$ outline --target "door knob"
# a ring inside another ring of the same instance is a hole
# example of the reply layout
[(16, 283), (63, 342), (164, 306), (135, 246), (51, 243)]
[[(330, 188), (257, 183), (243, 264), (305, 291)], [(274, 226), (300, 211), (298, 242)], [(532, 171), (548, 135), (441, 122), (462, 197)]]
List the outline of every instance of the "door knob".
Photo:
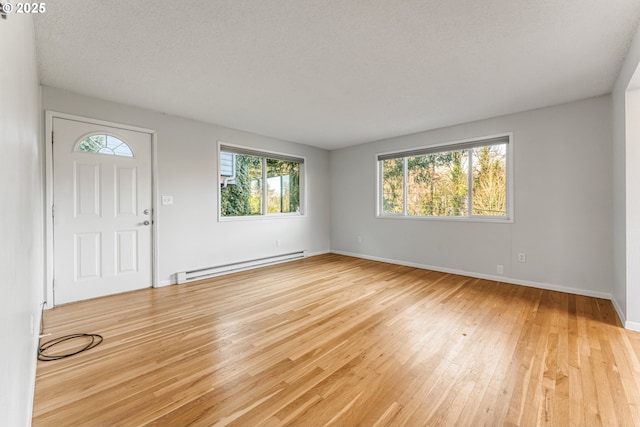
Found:
[(146, 220), (143, 222), (143, 225), (148, 226), (150, 225), (150, 221)]
[(150, 209), (145, 209), (143, 212), (144, 215), (149, 215), (150, 213)]

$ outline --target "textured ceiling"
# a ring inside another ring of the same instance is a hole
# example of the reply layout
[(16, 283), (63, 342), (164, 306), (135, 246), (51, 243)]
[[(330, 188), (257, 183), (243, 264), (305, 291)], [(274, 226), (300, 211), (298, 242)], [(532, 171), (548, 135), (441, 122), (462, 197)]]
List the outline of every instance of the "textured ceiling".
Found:
[(579, 99), (610, 92), (640, 18), (640, 0), (195, 0), (189, 1), (97, 0), (48, 1), (46, 14), (34, 16), (41, 83), (83, 94), (330, 149)]

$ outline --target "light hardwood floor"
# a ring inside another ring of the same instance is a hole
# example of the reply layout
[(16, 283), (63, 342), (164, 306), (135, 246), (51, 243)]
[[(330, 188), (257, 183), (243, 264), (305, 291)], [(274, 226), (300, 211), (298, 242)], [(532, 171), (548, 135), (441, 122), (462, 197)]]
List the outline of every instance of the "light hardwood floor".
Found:
[(198, 425), (272, 426), (281, 425), (314, 426), (522, 425), (587, 426), (640, 425), (640, 334), (622, 329), (610, 301), (423, 270), (335, 255), (325, 255), (221, 277), (204, 282), (146, 290), (62, 306), (45, 313), (45, 331), (57, 336), (78, 332), (102, 333), (105, 341), (94, 349), (65, 360), (38, 363), (33, 426)]

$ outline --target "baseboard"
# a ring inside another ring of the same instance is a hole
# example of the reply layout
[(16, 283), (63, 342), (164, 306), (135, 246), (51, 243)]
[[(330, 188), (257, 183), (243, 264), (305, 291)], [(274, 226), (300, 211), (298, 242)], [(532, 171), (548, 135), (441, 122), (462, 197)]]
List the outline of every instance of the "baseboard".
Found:
[(624, 327), (627, 329), (634, 331), (640, 332), (640, 322), (625, 321), (624, 323)]
[(169, 279), (165, 280), (159, 281), (157, 285), (153, 287), (157, 288), (172, 285), (177, 284), (175, 280)]
[[(157, 285), (155, 286), (156, 288), (173, 285), (177, 284), (177, 280), (174, 278), (171, 279), (167, 279), (159, 281)], [(328, 250), (315, 251), (313, 252), (305, 251), (304, 258), (307, 258), (326, 254), (331, 253), (331, 251), (327, 249)], [(219, 275), (230, 274), (232, 273), (230, 273), (223, 273)], [(286, 262), (291, 262), (289, 261), (283, 261)], [(261, 268), (259, 267), (253, 267), (256, 268)], [(241, 270), (244, 271), (246, 270)]]
[(612, 294), (611, 301), (618, 316), (620, 320), (622, 325), (624, 325), (624, 327), (629, 329), (626, 324), (626, 317), (624, 313), (624, 312), (616, 299), (615, 299)]
[(517, 279), (501, 276), (490, 275), (462, 270), (448, 268), (385, 258), (360, 254), (337, 250), (332, 250), (331, 253), (393, 264), (459, 275), (489, 280), (512, 284), (532, 287), (542, 289), (562, 292), (572, 294), (612, 300), (612, 295), (608, 293), (581, 289), (531, 281)]
[(31, 354), (32, 354), (30, 370), (29, 385), (29, 394), (30, 398), (27, 409), (26, 420), (29, 422), (24, 425), (31, 425), (33, 410), (33, 406), (35, 394), (36, 377), (37, 373), (38, 350), (40, 345), (40, 326), (42, 321), (43, 309), (46, 303), (43, 303), (43, 305), (37, 309), (34, 318), (34, 331), (32, 335), (32, 345), (31, 343), (32, 350)]
[(316, 256), (323, 255), (331, 253), (331, 251), (327, 249), (328, 250), (325, 250), (310, 252), (309, 251), (305, 252), (305, 258), (307, 258)]

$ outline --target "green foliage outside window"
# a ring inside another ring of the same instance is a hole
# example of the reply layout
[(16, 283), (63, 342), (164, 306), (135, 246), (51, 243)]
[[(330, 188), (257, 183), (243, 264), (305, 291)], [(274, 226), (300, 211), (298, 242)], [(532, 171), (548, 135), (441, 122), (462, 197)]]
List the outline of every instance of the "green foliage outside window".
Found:
[[(506, 144), (497, 144), (456, 151), (449, 151), (382, 160), (382, 214), (405, 214), (410, 216), (469, 217), (470, 203), (473, 216), (507, 217)], [(472, 172), (471, 190), (469, 176)], [(405, 202), (405, 184), (407, 200)], [(405, 166), (407, 169), (405, 180)]]
[(266, 159), (267, 167), (267, 179), (268, 183), (267, 192), (267, 213), (282, 213), (299, 212), (300, 206), (300, 164), (296, 162), (291, 162), (280, 160), (270, 159)]
[(504, 148), (504, 146), (488, 146), (477, 148), (473, 150), (474, 159), (473, 170), (473, 215), (499, 216), (506, 216), (507, 206), (506, 158)]
[(404, 163), (402, 158), (397, 158), (383, 161), (383, 187), (382, 191), (383, 203), (383, 212), (389, 214), (398, 214), (403, 212), (404, 198)]
[[(236, 174), (234, 178), (220, 177), (221, 185), (221, 213), (222, 217), (263, 215), (263, 197), (266, 197), (267, 214), (300, 212), (300, 163), (242, 154), (235, 154), (235, 168)], [(264, 188), (263, 177), (263, 170), (266, 166), (266, 188)]]
[(97, 135), (93, 135), (86, 138), (77, 146), (76, 151), (90, 153), (94, 153), (112, 155), (126, 157), (134, 157), (130, 147), (123, 141), (111, 135), (101, 134)]
[(221, 192), (221, 212), (222, 216), (245, 216), (258, 215), (262, 214), (262, 164), (261, 157), (237, 154), (235, 155), (236, 169), (236, 177), (231, 183), (223, 181)]

